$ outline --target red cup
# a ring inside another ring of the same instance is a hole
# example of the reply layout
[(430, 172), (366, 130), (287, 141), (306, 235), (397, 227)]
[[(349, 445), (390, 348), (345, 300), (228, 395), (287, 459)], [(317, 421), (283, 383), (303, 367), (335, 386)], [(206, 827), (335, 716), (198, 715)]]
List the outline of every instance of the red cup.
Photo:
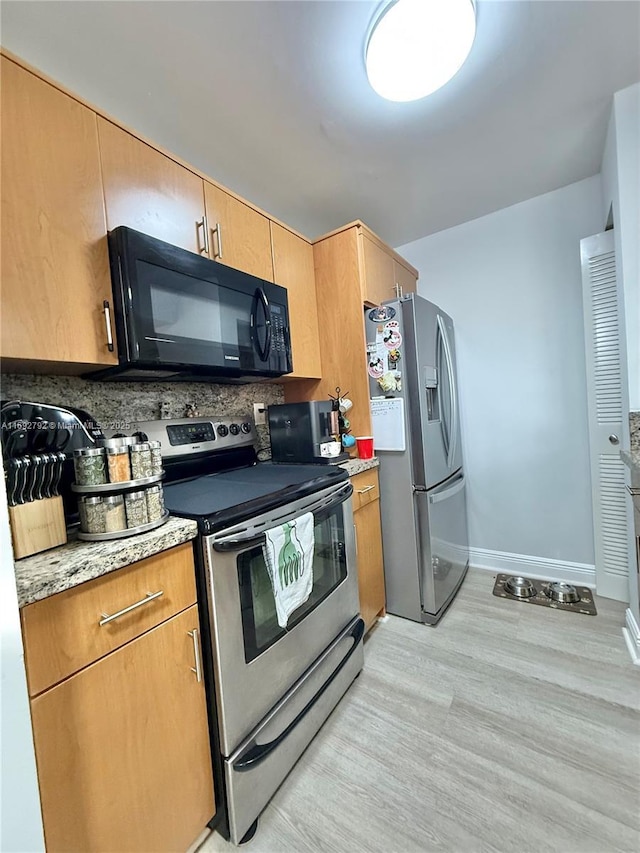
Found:
[(364, 437), (356, 437), (356, 441), (358, 457), (362, 459), (372, 459), (374, 455), (374, 451), (373, 436), (366, 436)]

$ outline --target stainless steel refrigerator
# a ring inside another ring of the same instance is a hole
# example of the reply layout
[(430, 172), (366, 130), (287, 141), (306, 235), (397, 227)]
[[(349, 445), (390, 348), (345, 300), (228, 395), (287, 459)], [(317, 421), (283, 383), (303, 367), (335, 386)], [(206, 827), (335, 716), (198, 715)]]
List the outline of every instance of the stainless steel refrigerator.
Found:
[(453, 320), (434, 304), (413, 293), (373, 309), (366, 309), (365, 320), (375, 454), (380, 458), (380, 487), (387, 612), (432, 625), (438, 621), (457, 592), (468, 568), (468, 541), (465, 484), (461, 445)]

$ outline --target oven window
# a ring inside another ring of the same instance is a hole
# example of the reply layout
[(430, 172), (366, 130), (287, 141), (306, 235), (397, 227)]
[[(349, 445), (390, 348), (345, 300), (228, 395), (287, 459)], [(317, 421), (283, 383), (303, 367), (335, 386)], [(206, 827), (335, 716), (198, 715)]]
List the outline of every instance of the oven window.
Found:
[(290, 615), (287, 629), (281, 628), (278, 623), (272, 588), (261, 546), (238, 554), (237, 566), (241, 599), (245, 657), (247, 664), (260, 655), (310, 612), (346, 578), (347, 572), (342, 504), (315, 515), (315, 544), (313, 568), (313, 588), (309, 599)]

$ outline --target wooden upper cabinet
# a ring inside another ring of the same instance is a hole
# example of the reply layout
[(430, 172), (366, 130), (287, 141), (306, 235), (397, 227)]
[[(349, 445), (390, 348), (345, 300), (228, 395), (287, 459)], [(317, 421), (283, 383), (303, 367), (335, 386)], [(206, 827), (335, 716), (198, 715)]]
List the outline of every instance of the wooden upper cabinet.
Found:
[(204, 684), (194, 674), (198, 627), (197, 605), (192, 606), (45, 692), (30, 702), (47, 853), (135, 851), (185, 851), (195, 842), (215, 813), (212, 770)]
[(117, 364), (117, 354), (108, 350), (103, 301), (112, 299), (95, 113), (10, 60), (1, 57), (2, 147), (1, 174), (2, 217), (2, 288), (1, 355), (6, 359), (98, 365)]
[(170, 158), (98, 115), (98, 128), (108, 230), (124, 226), (196, 253), (203, 253), (205, 244), (204, 231), (204, 203), (202, 179)]
[(363, 268), (362, 283), (363, 290), (362, 294), (363, 302), (372, 305), (378, 305), (384, 301), (392, 299), (396, 296), (394, 270), (394, 258), (369, 237), (366, 233), (361, 233), (361, 240)]
[(209, 256), (213, 259), (268, 281), (274, 280), (271, 246), (270, 223), (268, 218), (213, 184), (204, 181), (204, 190), (208, 230), (208, 240)]
[(407, 268), (394, 259), (393, 263), (394, 267), (394, 284), (399, 286), (399, 291), (400, 295), (411, 293), (415, 293), (417, 289), (417, 278), (412, 271)]
[(289, 375), (293, 378), (322, 378), (322, 373), (319, 338), (313, 253), (313, 247), (308, 242), (276, 223), (271, 221), (271, 232), (273, 252), (273, 269), (275, 283), (287, 288), (293, 362), (293, 373)]

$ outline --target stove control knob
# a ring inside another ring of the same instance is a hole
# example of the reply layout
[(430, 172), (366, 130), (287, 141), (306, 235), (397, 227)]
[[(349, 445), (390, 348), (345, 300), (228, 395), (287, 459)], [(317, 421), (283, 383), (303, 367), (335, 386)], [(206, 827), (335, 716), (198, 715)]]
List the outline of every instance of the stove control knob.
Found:
[(240, 432), (240, 427), (237, 423), (232, 423), (229, 429), (231, 434), (235, 436), (237, 436)]
[(247, 434), (251, 432), (251, 423), (247, 422), (243, 422), (241, 426), (241, 429), (244, 434)]
[(220, 437), (224, 437), (227, 436), (229, 431), (226, 425), (222, 424), (220, 424), (217, 428), (217, 432)]

